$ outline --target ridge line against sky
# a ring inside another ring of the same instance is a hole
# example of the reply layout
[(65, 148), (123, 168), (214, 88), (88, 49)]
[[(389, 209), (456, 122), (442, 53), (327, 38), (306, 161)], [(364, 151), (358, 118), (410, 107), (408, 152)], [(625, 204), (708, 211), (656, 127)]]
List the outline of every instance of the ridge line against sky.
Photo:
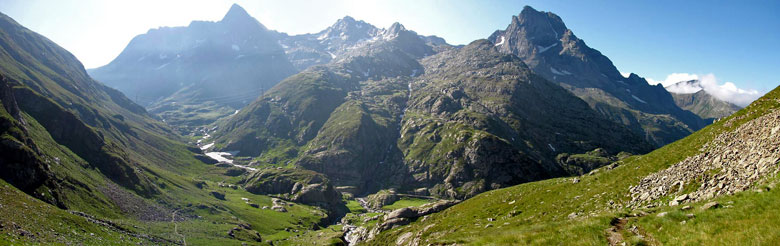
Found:
[(208, 0), (128, 1), (72, 0), (53, 1), (43, 0), (3, 0), (0, 11), (27, 27), (49, 38), (70, 51), (89, 68), (105, 65), (117, 56), (133, 37), (162, 26), (185, 26), (194, 20), (216, 21), (221, 19), (233, 3), (238, 3), (268, 28), (290, 34), (315, 33), (333, 24), (336, 20), (348, 15), (382, 28), (397, 21), (420, 34), (440, 36), (452, 44), (466, 44), (474, 40), (488, 37), (493, 31), (506, 28), (513, 15), (517, 15), (526, 4), (540, 11), (552, 12), (560, 16), (569, 28), (591, 47), (600, 51), (612, 60), (621, 72), (633, 72), (652, 81), (661, 81), (673, 74), (689, 74), (701, 77), (717, 74), (717, 81), (729, 82), (744, 91), (762, 94), (780, 85), (780, 76), (773, 72), (780, 66), (776, 45), (780, 40), (780, 1), (730, 2), (717, 3), (678, 1), (552, 1), (530, 0), (446, 1), (442, 0), (360, 1), (355, 0), (321, 1), (292, 0), (288, 1)]

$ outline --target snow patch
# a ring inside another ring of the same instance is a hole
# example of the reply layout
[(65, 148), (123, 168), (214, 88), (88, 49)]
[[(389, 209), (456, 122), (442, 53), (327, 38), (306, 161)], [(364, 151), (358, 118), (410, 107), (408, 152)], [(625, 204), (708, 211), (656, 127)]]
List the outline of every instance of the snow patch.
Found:
[(240, 51), (240, 47), (238, 45), (234, 44), (232, 44), (231, 48), (235, 51)]
[(648, 104), (647, 103), (647, 102), (643, 100), (632, 94), (631, 96), (636, 100), (642, 103)]
[(549, 148), (553, 151), (556, 152), (556, 150), (552, 145), (548, 143)]
[(504, 44), (505, 40), (505, 37), (503, 36), (499, 37), (501, 38), (500, 42), (495, 44), (495, 46), (498, 46)]
[(332, 57), (330, 58), (335, 59), (337, 56), (333, 53), (329, 51), (327, 53)]
[(553, 74), (565, 76), (563, 75), (571, 75), (571, 73), (565, 70), (559, 70), (553, 67), (550, 67), (550, 69)]
[(165, 67), (171, 63), (166, 63), (162, 65), (161, 65), (156, 68), (155, 69), (155, 70), (159, 70)]
[(316, 39), (321, 41), (327, 38), (328, 34), (328, 32), (324, 33), (318, 37)]
[(540, 54), (548, 50), (553, 47), (557, 46), (558, 45), (557, 41), (556, 43), (553, 43), (553, 44), (546, 47), (545, 47), (538, 45), (537, 46), (538, 53)]

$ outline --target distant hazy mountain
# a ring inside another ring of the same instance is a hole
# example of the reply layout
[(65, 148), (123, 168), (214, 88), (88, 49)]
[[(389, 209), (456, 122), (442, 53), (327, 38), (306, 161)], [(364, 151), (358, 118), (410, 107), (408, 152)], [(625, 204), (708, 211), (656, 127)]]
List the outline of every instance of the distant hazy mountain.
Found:
[(260, 95), (262, 90), (271, 88), (279, 81), (296, 72), (295, 68), (290, 64), (273, 31), (269, 30), (252, 17), (238, 5), (233, 5), (223, 19), (217, 22), (194, 21), (187, 27), (163, 27), (135, 37), (118, 57), (106, 66), (90, 70), (90, 75), (102, 82), (121, 91), (132, 99), (138, 99), (139, 103), (174, 125), (190, 125), (195, 126), (209, 123), (219, 118), (233, 113)]
[(704, 119), (711, 120), (722, 118), (728, 116), (741, 109), (739, 106), (719, 99), (706, 92), (702, 86), (699, 80), (691, 80), (689, 81), (682, 81), (665, 87), (673, 96), (677, 105), (686, 110), (690, 111)]
[(634, 74), (627, 78), (623, 77), (609, 59), (598, 51), (589, 47), (570, 30), (557, 15), (547, 12), (540, 12), (526, 6), (518, 16), (514, 16), (507, 29), (494, 32), (489, 38), (501, 52), (516, 54), (538, 74), (548, 79), (559, 83), (587, 102), (592, 108), (616, 122), (623, 123), (639, 134), (646, 136), (648, 140), (659, 146), (675, 141), (706, 125), (705, 121), (692, 113), (684, 110), (676, 105), (671, 95), (662, 86), (651, 86), (642, 78)]
[[(193, 156), (165, 124), (155, 120), (141, 107), (135, 104), (119, 92), (91, 79), (80, 62), (70, 53), (46, 38), (20, 25), (4, 14), (0, 14), (0, 136), (0, 178), (35, 197), (63, 208), (81, 211), (100, 211), (104, 214), (118, 213), (125, 204), (115, 203), (120, 196), (160, 197), (165, 185), (156, 171), (169, 170), (199, 163)], [(106, 191), (111, 187), (125, 187)]]
[[(302, 70), (311, 66), (325, 63), (342, 58), (341, 56), (346, 52), (359, 46), (383, 40), (392, 39), (394, 34), (399, 26), (394, 25), (387, 29), (381, 29), (374, 26), (361, 20), (356, 20), (350, 16), (346, 16), (335, 23), (331, 26), (317, 33), (309, 34), (295, 35), (291, 36), (284, 33), (279, 33), (280, 43), (284, 48), (290, 60), (297, 69)], [(447, 44), (445, 40), (439, 37), (433, 36), (420, 36), (424, 41), (434, 46)], [(428, 50), (429, 54), (433, 53)]]

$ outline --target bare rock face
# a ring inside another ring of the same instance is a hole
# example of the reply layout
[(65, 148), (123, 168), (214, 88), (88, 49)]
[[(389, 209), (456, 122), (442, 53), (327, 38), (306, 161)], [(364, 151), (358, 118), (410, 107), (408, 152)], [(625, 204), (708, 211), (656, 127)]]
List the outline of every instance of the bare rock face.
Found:
[(460, 202), (461, 201), (446, 200), (417, 207), (410, 207), (397, 209), (384, 216), (384, 222), (377, 228), (379, 232), (390, 229), (410, 223), (411, 221), (423, 216), (442, 211)]
[(372, 208), (377, 210), (382, 209), (383, 206), (388, 205), (400, 200), (400, 196), (393, 190), (391, 189), (389, 190), (384, 190), (368, 196), (367, 201), (368, 206)]
[[(631, 188), (632, 199), (631, 206), (640, 206), (669, 195), (673, 195), (677, 197), (669, 204), (673, 205), (704, 200), (717, 196), (743, 191), (748, 189), (766, 176), (778, 172), (778, 162), (780, 162), (780, 109), (750, 121), (730, 132), (723, 133), (704, 146), (700, 154), (688, 158), (666, 169), (645, 177), (638, 185)], [(692, 185), (699, 186), (694, 191), (686, 194), (681, 194), (683, 190)], [(730, 119), (725, 125), (729, 125), (745, 116)]]
[[(321, 174), (312, 171), (296, 169), (284, 169), (268, 168), (259, 170), (251, 174), (241, 182), (247, 191), (255, 194), (272, 195), (294, 202), (322, 207), (331, 212), (339, 213), (344, 212), (344, 205), (340, 194), (330, 183), (330, 181)], [(282, 212), (286, 212), (284, 201), (274, 198), (274, 205), (271, 209)]]

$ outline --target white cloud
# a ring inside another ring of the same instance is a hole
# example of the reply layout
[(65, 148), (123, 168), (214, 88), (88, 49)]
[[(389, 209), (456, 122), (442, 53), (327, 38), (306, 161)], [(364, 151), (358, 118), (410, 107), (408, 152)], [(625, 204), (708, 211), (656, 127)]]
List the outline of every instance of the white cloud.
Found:
[(629, 77), (631, 73), (629, 72), (620, 72), (620, 73), (624, 78), (628, 78)]
[(699, 76), (695, 74), (683, 73), (672, 73), (667, 76), (665, 80), (660, 80), (660, 81), (652, 79), (653, 78), (647, 78), (648, 83), (652, 85), (661, 84), (665, 87), (674, 84), (678, 82), (684, 81), (695, 80), (699, 79)]
[(702, 75), (700, 80), (701, 84), (705, 91), (719, 99), (730, 102), (743, 107), (746, 106), (763, 95), (756, 90), (752, 89), (740, 89), (732, 82), (726, 82), (723, 84), (718, 84), (717, 78), (712, 74)]
[[(661, 84), (666, 87), (668, 91), (678, 93), (695, 93), (702, 89), (711, 95), (721, 100), (733, 103), (742, 107), (746, 106), (764, 94), (752, 89), (743, 89), (739, 88), (732, 82), (726, 82), (720, 85), (714, 74), (701, 75), (685, 73), (672, 73), (663, 80), (658, 81), (651, 78), (647, 78), (648, 83), (652, 85)], [(675, 85), (677, 82), (699, 80), (699, 83), (683, 84)]]
[(696, 83), (679, 83), (670, 85), (665, 87), (667, 91), (682, 94), (688, 94), (695, 93), (703, 89), (703, 88), (699, 82), (694, 82)]

